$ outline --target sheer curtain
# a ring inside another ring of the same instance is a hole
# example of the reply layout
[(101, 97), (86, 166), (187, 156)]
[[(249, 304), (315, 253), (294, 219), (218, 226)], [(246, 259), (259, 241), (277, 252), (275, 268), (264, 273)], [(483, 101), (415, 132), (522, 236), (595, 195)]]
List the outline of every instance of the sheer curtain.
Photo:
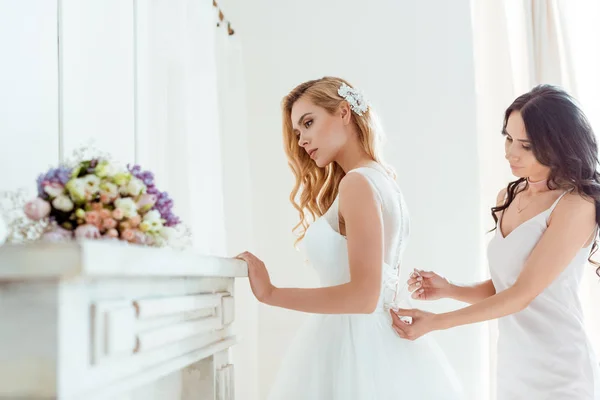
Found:
[[(540, 83), (556, 84), (564, 88), (578, 99), (598, 132), (600, 115), (600, 79), (597, 72), (600, 68), (600, 26), (597, 22), (600, 16), (600, 7), (595, 0), (572, 1), (568, 0), (506, 0), (500, 1), (472, 0), (477, 101), (477, 111), (479, 138), (481, 188), (482, 204), (494, 204), (497, 192), (512, 178), (504, 160), (502, 138), (499, 134), (504, 110), (516, 97)], [(582, 296), (590, 336), (595, 342), (596, 349), (600, 348), (600, 316), (594, 304), (600, 304), (600, 286), (591, 266), (585, 273)], [(490, 398), (495, 399), (495, 342), (497, 338), (496, 325), (493, 321), (490, 325)], [(489, 209), (485, 208), (483, 220), (489, 222)], [(482, 228), (489, 229), (489, 224)]]
[(144, 167), (155, 171), (156, 178), (169, 192), (175, 203), (175, 210), (192, 230), (194, 248), (205, 254), (226, 255), (226, 242), (224, 220), (222, 166), (217, 89), (216, 42), (216, 11), (210, 2), (193, 0), (156, 0), (151, 2), (141, 1), (136, 2), (136, 150), (137, 161)]
[[(600, 3), (596, 0), (581, 0), (576, 2), (571, 2), (565, 12), (568, 32), (571, 39), (570, 44), (574, 75), (574, 79), (577, 89), (576, 95), (584, 111), (588, 117), (600, 142), (600, 23)], [(581, 291), (587, 325), (589, 330), (589, 334), (597, 354), (600, 355), (600, 313), (598, 307), (600, 303), (600, 279), (590, 272), (586, 271)], [(598, 252), (595, 259), (600, 260)]]

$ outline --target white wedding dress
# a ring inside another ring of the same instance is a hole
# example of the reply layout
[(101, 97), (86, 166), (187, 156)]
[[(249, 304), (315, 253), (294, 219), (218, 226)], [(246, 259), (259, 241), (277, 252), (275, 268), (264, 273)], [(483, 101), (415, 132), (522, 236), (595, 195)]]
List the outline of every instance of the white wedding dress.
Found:
[[(315, 315), (308, 316), (308, 321), (298, 333), (283, 361), (268, 399), (273, 400), (446, 400), (463, 399), (462, 390), (443, 353), (429, 337), (425, 336), (413, 342), (401, 339), (392, 328), (388, 309), (395, 304), (405, 307), (411, 305), (407, 290), (399, 291), (399, 263), (408, 238), (409, 220), (401, 192), (395, 182), (380, 168), (362, 167), (349, 172), (359, 173), (366, 177), (381, 202), (384, 228), (384, 264), (382, 268), (381, 294), (376, 311), (371, 314)], [(338, 231), (338, 201), (336, 200), (326, 214), (310, 226), (302, 243), (303, 250), (318, 273), (323, 286), (339, 285), (349, 281), (348, 250), (346, 240)]]

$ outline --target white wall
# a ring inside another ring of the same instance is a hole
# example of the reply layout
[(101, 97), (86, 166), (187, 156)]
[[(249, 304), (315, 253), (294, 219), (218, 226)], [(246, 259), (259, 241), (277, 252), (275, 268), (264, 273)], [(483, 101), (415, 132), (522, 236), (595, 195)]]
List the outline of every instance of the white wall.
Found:
[[(34, 191), (36, 175), (50, 164), (58, 162), (58, 68), (56, 0), (26, 0), (16, 3), (9, 0), (1, 0), (0, 5), (0, 49), (2, 53), (0, 70), (0, 190), (18, 188), (23, 186)], [(23, 184), (25, 178), (29, 178), (28, 184)], [(19, 164), (18, 168), (10, 167)]]
[[(459, 281), (472, 281), (482, 277), (480, 233), (481, 227), (475, 111), (475, 96), (470, 12), (469, 1), (435, 1), (381, 0), (361, 2), (305, 0), (301, 2), (256, 0), (252, 2), (231, 0), (223, 1), (227, 17), (232, 20), (242, 40), (245, 57), (250, 155), (255, 229), (258, 255), (264, 258), (276, 285), (297, 286), (317, 285), (315, 274), (292, 247), (293, 237), (290, 230), (298, 218), (287, 198), (293, 183), (282, 148), (279, 100), (297, 83), (329, 74), (342, 76), (363, 90), (371, 99), (381, 116), (389, 137), (388, 160), (396, 168), (412, 214), (412, 237), (405, 260), (405, 274), (412, 267), (431, 268)], [(472, 326), (435, 334), (458, 371), (473, 399), (484, 399), (487, 394), (484, 380), (486, 365), (485, 328)], [(260, 399), (265, 398), (281, 358), (303, 318), (303, 314), (262, 306), (259, 311)], [(431, 307), (437, 310), (446, 309), (454, 304), (442, 303)]]

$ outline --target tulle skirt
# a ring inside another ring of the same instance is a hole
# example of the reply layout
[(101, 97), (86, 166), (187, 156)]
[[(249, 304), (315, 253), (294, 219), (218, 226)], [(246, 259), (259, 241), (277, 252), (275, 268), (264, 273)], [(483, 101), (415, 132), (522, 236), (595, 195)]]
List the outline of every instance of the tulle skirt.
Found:
[(434, 400), (453, 400), (464, 399), (463, 391), (453, 370), (434, 340), (426, 336), (412, 342), (400, 338), (391, 327), (391, 318), (386, 311), (365, 315), (312, 315), (296, 336), (283, 361), (269, 396), (269, 400)]

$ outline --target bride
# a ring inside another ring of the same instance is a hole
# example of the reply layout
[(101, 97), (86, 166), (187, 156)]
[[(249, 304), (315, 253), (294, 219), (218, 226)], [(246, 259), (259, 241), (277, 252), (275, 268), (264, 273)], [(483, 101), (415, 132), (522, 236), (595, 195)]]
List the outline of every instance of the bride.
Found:
[[(300, 84), (283, 99), (283, 132), (285, 148), (296, 182), (291, 194), (294, 207), (299, 211), (300, 221), (297, 226), (302, 249), (319, 275), (322, 288), (281, 288), (273, 286), (263, 262), (247, 251), (237, 257), (247, 262), (252, 290), (257, 299), (265, 304), (313, 314), (298, 334), (283, 362), (269, 398), (275, 400), (384, 400), (401, 399), (450, 400), (463, 398), (456, 378), (443, 354), (429, 338), (414, 342), (400, 340), (391, 327), (391, 317), (388, 310), (410, 302), (408, 292), (399, 292), (399, 268), (409, 232), (409, 219), (405, 203), (391, 171), (381, 161), (379, 146), (381, 131), (377, 128), (375, 114), (359, 93), (341, 78), (326, 77)], [(308, 213), (315, 220), (309, 226)]]

